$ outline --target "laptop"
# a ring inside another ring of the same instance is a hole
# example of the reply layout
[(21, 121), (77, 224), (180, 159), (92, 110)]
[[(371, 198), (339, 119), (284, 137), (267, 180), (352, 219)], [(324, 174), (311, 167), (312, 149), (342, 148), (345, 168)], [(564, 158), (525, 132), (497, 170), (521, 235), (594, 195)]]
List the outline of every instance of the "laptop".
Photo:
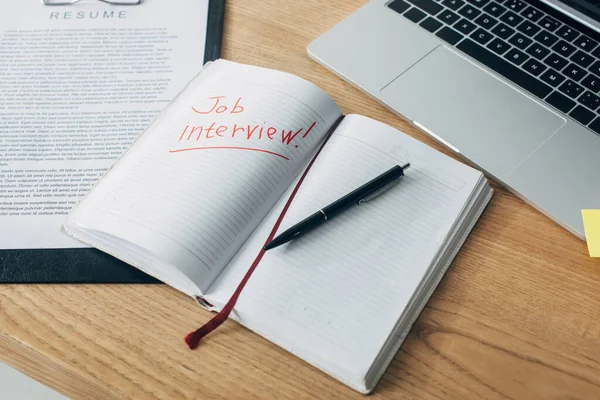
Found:
[(600, 209), (600, 26), (600, 4), (586, 0), (372, 0), (309, 45), (308, 52), (311, 57), (373, 97), (483, 171), (581, 239), (585, 238), (581, 209)]

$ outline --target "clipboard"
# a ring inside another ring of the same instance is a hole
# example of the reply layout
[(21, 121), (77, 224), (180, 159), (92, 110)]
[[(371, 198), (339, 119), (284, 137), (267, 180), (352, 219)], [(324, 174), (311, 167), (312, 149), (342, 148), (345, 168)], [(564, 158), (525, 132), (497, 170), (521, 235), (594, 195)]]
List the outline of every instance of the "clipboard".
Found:
[[(219, 58), (220, 54), (224, 16), (225, 0), (209, 0), (207, 31), (204, 62), (213, 61)], [(127, 6), (133, 6), (142, 4), (144, 0), (95, 0), (112, 5)], [(62, 6), (74, 4), (84, 0), (42, 0), (42, 3), (47, 6)]]
[[(55, 284), (66, 283), (161, 283), (157, 280), (137, 269), (93, 248), (70, 248), (68, 249), (30, 249), (0, 250), (0, 284), (23, 283), (51, 283)], [(218, 59), (220, 55), (224, 18), (225, 0), (209, 0), (207, 29), (204, 58), (204, 63)], [(93, 0), (120, 5), (134, 6), (143, 2), (143, 0)], [(79, 0), (65, 0), (60, 3), (49, 4), (42, 0), (46, 6), (59, 5), (63, 6), (79, 2)]]

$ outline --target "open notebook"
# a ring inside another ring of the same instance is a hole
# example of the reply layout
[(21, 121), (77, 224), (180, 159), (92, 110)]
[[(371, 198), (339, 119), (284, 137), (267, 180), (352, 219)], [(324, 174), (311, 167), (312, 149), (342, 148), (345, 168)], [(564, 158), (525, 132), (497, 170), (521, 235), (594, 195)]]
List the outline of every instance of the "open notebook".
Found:
[(342, 118), (341, 110), (330, 97), (312, 84), (286, 73), (220, 60), (206, 65), (70, 214), (63, 227), (66, 233), (131, 264), (192, 297), (212, 311), (222, 309), (262, 249), (287, 203), (289, 207), (278, 228), (280, 232), (397, 164), (412, 164), (400, 182), (372, 201), (349, 210), (305, 236), (265, 253), (237, 302), (230, 317), (364, 394), (373, 389), (493, 193), (482, 174), (381, 123), (355, 114)]

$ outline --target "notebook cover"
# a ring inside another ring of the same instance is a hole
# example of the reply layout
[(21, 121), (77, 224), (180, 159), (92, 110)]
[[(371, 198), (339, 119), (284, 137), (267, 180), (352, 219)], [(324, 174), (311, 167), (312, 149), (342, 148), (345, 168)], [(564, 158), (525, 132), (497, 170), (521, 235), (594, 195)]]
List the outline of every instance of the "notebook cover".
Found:
[[(160, 283), (158, 280), (98, 250), (91, 248), (71, 249), (37, 249), (15, 250), (0, 250), (0, 283)], [(222, 33), (224, 18), (225, 0), (209, 0), (209, 7), (204, 62), (213, 61), (220, 57)]]

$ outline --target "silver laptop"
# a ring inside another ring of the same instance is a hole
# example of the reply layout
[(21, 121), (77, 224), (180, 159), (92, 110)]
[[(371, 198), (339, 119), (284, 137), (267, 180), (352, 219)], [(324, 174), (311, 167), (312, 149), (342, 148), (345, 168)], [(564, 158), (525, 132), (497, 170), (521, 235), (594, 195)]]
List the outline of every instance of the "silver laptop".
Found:
[(595, 1), (581, 0), (549, 1), (521, 0), (372, 0), (308, 46), (310, 56), (381, 102), (410, 122), (468, 160), (542, 212), (582, 239), (584, 235), (581, 210), (588, 208), (600, 209), (600, 68), (600, 8)]

